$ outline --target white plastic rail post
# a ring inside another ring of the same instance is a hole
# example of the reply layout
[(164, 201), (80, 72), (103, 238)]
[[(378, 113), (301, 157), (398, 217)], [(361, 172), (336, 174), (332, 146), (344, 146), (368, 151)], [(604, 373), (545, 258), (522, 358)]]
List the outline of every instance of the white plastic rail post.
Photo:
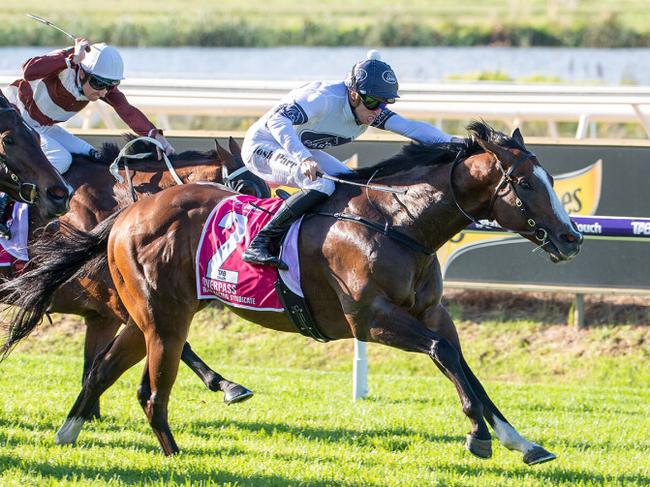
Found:
[(354, 339), (354, 351), (353, 374), (353, 400), (356, 401), (365, 397), (368, 395), (368, 373), (367, 350), (367, 343)]

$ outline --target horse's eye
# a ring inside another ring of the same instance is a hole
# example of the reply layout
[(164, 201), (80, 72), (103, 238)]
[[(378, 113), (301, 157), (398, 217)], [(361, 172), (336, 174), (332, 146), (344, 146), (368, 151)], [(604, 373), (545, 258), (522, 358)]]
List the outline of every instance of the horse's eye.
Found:
[(11, 145), (14, 144), (14, 140), (13, 137), (9, 136), (5, 136), (2, 140), (3, 144), (7, 145)]
[(524, 189), (528, 190), (532, 189), (532, 187), (527, 179), (521, 179), (518, 183), (519, 186)]

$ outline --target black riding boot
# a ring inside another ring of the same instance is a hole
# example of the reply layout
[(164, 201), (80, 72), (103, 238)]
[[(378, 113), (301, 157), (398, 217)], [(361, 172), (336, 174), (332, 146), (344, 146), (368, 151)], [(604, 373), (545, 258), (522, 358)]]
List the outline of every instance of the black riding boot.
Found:
[(8, 194), (2, 194), (0, 197), (0, 238), (11, 239), (11, 232), (7, 224), (7, 207), (10, 200)]
[(283, 270), (288, 269), (287, 265), (279, 258), (279, 249), (282, 238), (293, 222), (315, 205), (327, 199), (328, 195), (316, 190), (309, 190), (296, 193), (286, 200), (277, 212), (253, 240), (243, 255), (242, 260), (251, 264), (264, 265), (271, 265)]

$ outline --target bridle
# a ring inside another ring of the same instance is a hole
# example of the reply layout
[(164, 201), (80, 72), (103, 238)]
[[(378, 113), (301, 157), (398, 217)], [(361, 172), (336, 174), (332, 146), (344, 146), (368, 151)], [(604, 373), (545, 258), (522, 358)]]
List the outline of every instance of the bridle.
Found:
[[(548, 232), (531, 217), (526, 205), (517, 192), (516, 186), (519, 184), (512, 175), (518, 166), (536, 156), (531, 152), (525, 152), (517, 158), (507, 171), (504, 168), (498, 157), (494, 155), (497, 167), (502, 175), (500, 182), (498, 183), (490, 200), (487, 212), (488, 218), (492, 216), (494, 206), (497, 199), (506, 195), (510, 188), (516, 196), (515, 205), (518, 207), (531, 230), (525, 230), (521, 231), (508, 228), (502, 226), (505, 230), (522, 235), (533, 235), (535, 239), (542, 243), (546, 243), (548, 239)], [(453, 174), (455, 169), (464, 159), (460, 158), (463, 152), (459, 151), (451, 166), (449, 181), (452, 197), (454, 202), (463, 215), (479, 227), (483, 226), (478, 220), (463, 209), (457, 197), (453, 182)]]
[[(18, 197), (22, 202), (32, 205), (35, 204), (38, 197), (38, 190), (36, 185), (32, 183), (25, 183), (21, 181), (18, 175), (11, 170), (8, 164), (8, 157), (4, 154), (0, 152), (0, 171), (9, 177), (9, 181), (4, 178), (0, 178), (0, 186), (3, 186), (8, 189), (13, 189), (17, 191)], [(14, 108), (8, 107), (0, 108), (0, 113), (11, 111), (15, 111)]]

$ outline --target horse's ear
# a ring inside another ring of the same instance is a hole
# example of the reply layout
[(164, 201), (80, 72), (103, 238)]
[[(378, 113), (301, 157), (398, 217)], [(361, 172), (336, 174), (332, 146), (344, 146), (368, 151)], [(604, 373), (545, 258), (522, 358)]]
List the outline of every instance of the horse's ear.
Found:
[(489, 141), (476, 137), (475, 140), (484, 151), (491, 153), (498, 157), (502, 150), (500, 146)]
[(217, 139), (214, 139), (217, 157), (217, 161), (221, 163), (224, 166), (229, 168), (232, 164), (232, 155), (226, 150), (218, 143)]
[(229, 149), (232, 155), (236, 156), (240, 156), (241, 154), (241, 148), (239, 145), (231, 135), (229, 138)]
[(513, 132), (511, 138), (516, 142), (523, 148), (525, 147), (525, 143), (522, 135), (519, 128), (516, 128)]

